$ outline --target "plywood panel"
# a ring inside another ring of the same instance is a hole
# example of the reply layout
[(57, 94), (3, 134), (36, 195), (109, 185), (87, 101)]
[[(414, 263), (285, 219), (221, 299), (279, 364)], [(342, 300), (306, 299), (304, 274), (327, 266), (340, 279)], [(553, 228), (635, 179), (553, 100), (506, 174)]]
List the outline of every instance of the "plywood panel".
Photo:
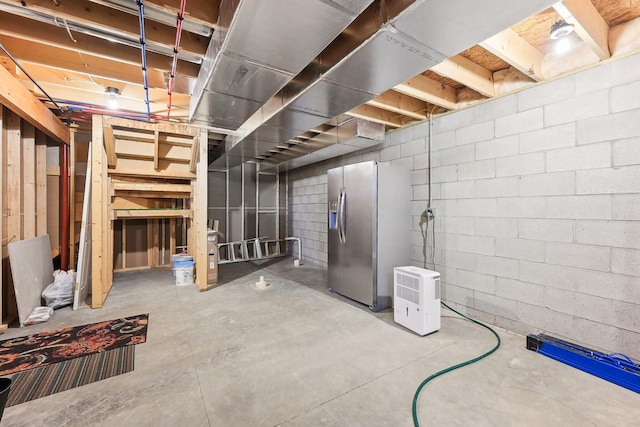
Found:
[(85, 195), (82, 196), (85, 202), (81, 208), (81, 227), (79, 241), (79, 247), (78, 262), (75, 287), (73, 309), (77, 310), (81, 304), (85, 304), (88, 294), (89, 288), (91, 281), (91, 211), (91, 200), (90, 193), (91, 187), (90, 166), (84, 179)]
[(34, 309), (42, 305), (41, 293), (53, 280), (53, 266), (50, 251), (50, 244), (48, 235), (32, 238), (10, 243), (8, 249), (15, 292), (20, 326), (24, 326), (24, 322)]
[(125, 257), (125, 264), (127, 269), (132, 268), (136, 268), (148, 266), (147, 240), (148, 236), (147, 223), (147, 219), (130, 219), (125, 222), (126, 232), (126, 241), (124, 242), (126, 254)]

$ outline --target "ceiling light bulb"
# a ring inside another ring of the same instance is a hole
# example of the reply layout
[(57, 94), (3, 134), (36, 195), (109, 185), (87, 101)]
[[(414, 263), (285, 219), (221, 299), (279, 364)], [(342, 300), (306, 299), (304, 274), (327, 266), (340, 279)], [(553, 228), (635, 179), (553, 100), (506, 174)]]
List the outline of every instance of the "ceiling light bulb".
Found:
[(571, 24), (569, 24), (563, 20), (559, 20), (552, 25), (549, 37), (554, 40), (562, 38), (571, 34), (574, 30), (574, 26)]
[(114, 110), (118, 109), (118, 101), (116, 98), (112, 97), (110, 97), (107, 102), (107, 107), (112, 110)]
[(570, 50), (572, 44), (570, 38), (564, 37), (555, 42), (555, 46), (554, 48), (556, 53), (560, 55), (565, 54)]
[(118, 97), (120, 96), (120, 92), (118, 88), (113, 87), (109, 86), (110, 87), (107, 87), (105, 91), (109, 96), (107, 103), (108, 108), (113, 110), (118, 109)]

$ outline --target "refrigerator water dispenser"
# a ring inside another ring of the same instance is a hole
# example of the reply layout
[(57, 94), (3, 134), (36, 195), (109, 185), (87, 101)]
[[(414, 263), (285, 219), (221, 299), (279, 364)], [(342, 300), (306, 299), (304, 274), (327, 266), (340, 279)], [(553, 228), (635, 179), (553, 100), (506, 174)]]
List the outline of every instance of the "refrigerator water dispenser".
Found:
[(329, 207), (329, 208), (328, 228), (333, 230), (337, 229), (338, 225), (337, 219), (338, 213), (338, 203), (336, 202), (330, 202)]

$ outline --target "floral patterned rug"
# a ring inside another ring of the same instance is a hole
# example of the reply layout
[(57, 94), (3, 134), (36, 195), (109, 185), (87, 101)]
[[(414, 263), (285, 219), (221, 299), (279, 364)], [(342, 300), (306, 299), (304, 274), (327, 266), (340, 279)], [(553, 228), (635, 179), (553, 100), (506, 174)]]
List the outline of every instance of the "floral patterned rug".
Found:
[(46, 332), (0, 341), (0, 376), (44, 366), (58, 362), (109, 350), (123, 346), (139, 344), (146, 341), (148, 313), (135, 316)]

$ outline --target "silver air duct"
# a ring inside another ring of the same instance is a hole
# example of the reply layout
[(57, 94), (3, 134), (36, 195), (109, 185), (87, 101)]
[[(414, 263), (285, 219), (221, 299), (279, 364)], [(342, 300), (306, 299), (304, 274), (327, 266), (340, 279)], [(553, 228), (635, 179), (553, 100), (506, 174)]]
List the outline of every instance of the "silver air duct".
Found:
[(197, 123), (230, 129), (236, 129), (241, 125), (306, 66), (370, 4), (373, 0), (223, 0), (220, 7), (219, 21), (206, 53), (196, 84), (190, 107), (190, 120)]
[[(359, 45), (325, 72), (318, 72), (314, 63), (260, 110), (240, 130), (240, 136), (227, 137), (225, 153), (212, 164), (216, 167), (232, 167), (252, 158), (322, 123), (372, 99), (398, 84), (436, 65), (440, 62), (494, 35), (553, 4), (554, 0), (452, 0), (448, 1), (420, 0), (414, 2), (400, 1), (386, 3), (387, 10), (382, 10), (367, 23), (361, 23), (362, 27), (375, 27)], [(337, 54), (330, 52), (321, 54), (320, 58)], [(351, 31), (352, 36), (357, 37), (359, 32)]]

